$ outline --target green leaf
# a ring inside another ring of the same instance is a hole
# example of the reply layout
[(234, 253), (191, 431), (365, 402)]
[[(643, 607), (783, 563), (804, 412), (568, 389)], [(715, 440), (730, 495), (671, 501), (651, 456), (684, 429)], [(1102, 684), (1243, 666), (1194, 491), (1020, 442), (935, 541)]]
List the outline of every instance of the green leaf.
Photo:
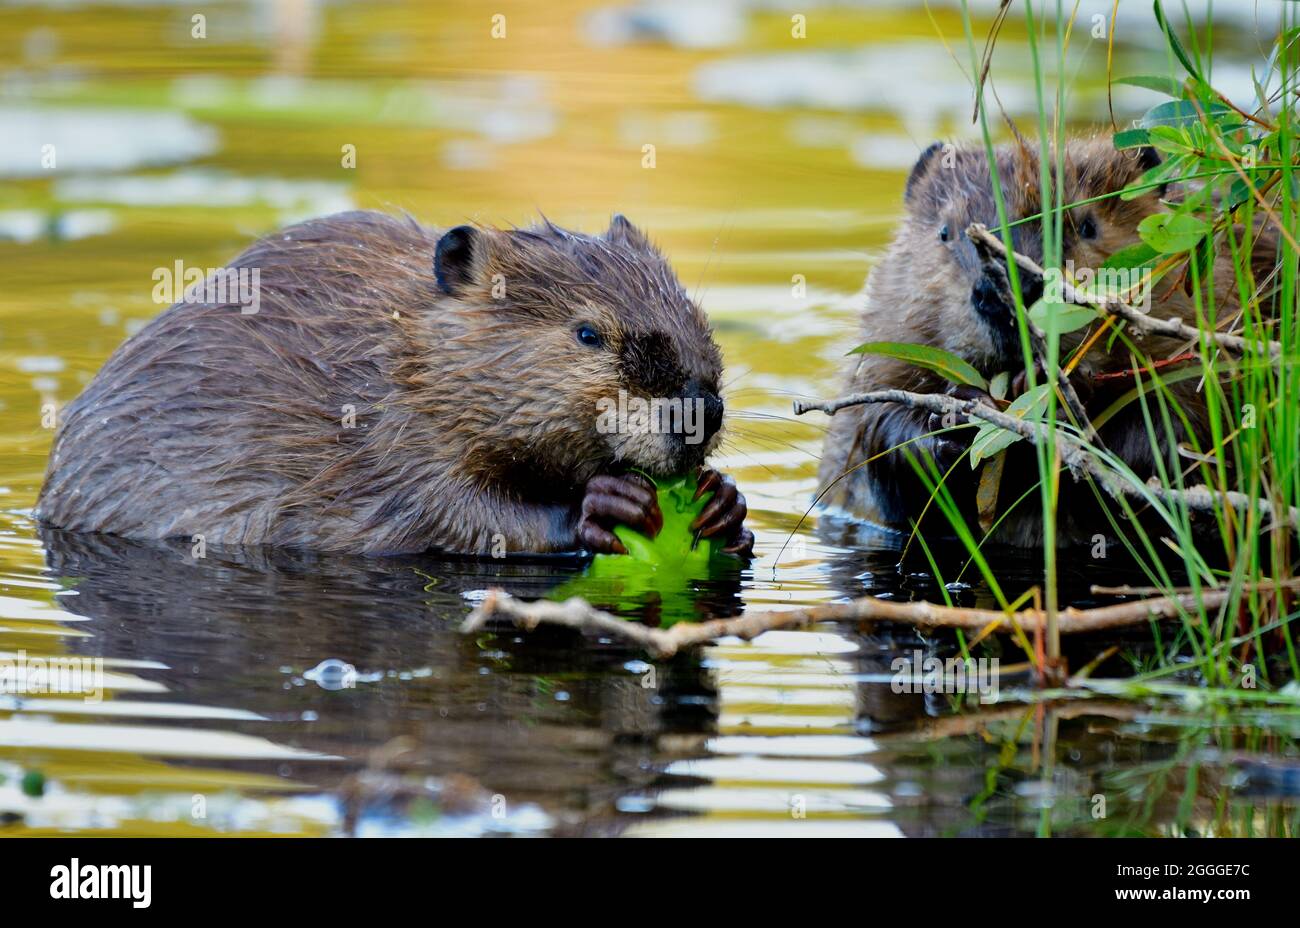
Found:
[(1172, 97), (1179, 98), (1183, 96), (1185, 89), (1183, 82), (1173, 78), (1161, 76), (1139, 75), (1113, 79), (1112, 83), (1139, 87), (1155, 91)]
[(990, 379), (989, 384), (988, 392), (993, 398), (998, 400), (1005, 399), (1010, 383), (1010, 374), (1007, 370), (997, 374)]
[(1122, 150), (1141, 147), (1149, 145), (1149, 130), (1140, 128), (1117, 132), (1113, 137), (1113, 145), (1118, 150)]
[[(972, 442), (970, 456), (972, 469), (982, 460), (991, 457), (1022, 438), (1019, 434), (1001, 428), (990, 423), (985, 423), (980, 428)], [(1042, 383), (1021, 395), (1005, 410), (1006, 413), (1023, 419), (1040, 417), (1044, 414), (1052, 384)]]
[[(1224, 202), (1225, 212), (1236, 208), (1246, 201), (1252, 198), (1251, 188), (1239, 177), (1232, 183)], [(1251, 178), (1252, 183), (1258, 187), (1258, 182), (1255, 172), (1247, 171), (1247, 175)]]
[(893, 358), (931, 371), (953, 383), (973, 386), (987, 391), (987, 381), (973, 366), (952, 353), (926, 345), (892, 342), (870, 342), (854, 348), (849, 354), (874, 354)]
[(1209, 232), (1209, 225), (1195, 216), (1170, 213), (1158, 213), (1146, 217), (1138, 224), (1138, 232), (1142, 240), (1160, 254), (1177, 254), (1190, 250)]
[(1200, 123), (1203, 117), (1213, 120), (1233, 111), (1222, 103), (1211, 103), (1208, 107), (1200, 106), (1189, 100), (1176, 100), (1159, 104), (1147, 112), (1140, 122), (1141, 127), (1149, 129), (1156, 127), (1183, 127)]
[(1109, 256), (1102, 264), (1103, 269), (1131, 269), (1152, 266), (1159, 261), (1159, 252), (1144, 242), (1140, 242), (1118, 251)]
[(1154, 0), (1154, 12), (1157, 22), (1160, 26), (1173, 52), (1191, 76), (1201, 84), (1206, 83), (1180, 41), (1174, 33), (1165, 15), (1159, 0)]
[(693, 547), (694, 535), (689, 526), (703, 509), (712, 494), (707, 494), (699, 500), (693, 499), (696, 487), (694, 479), (688, 475), (671, 480), (656, 483), (658, 504), (664, 519), (663, 529), (652, 539), (626, 526), (619, 525), (614, 528), (614, 533), (623, 543), (631, 557), (654, 566), (677, 566), (690, 559), (706, 561), (712, 556), (716, 542), (712, 539), (703, 539)]
[(40, 770), (29, 770), (22, 776), (20, 787), (24, 795), (34, 798), (38, 798), (44, 796), (46, 783), (45, 775)]
[(691, 524), (713, 495), (709, 494), (698, 500), (693, 499), (697, 483), (693, 474), (656, 482), (657, 498), (664, 519), (662, 528), (653, 540), (626, 526), (616, 526), (613, 531), (628, 550), (628, 555), (597, 554), (583, 573), (547, 593), (549, 600), (563, 600), (578, 595), (589, 602), (625, 614), (652, 609), (665, 627), (681, 620), (697, 618), (697, 588), (703, 583), (736, 573), (742, 561), (721, 551), (722, 543), (715, 539), (703, 538), (695, 545)]
[(1062, 334), (1072, 332), (1090, 325), (1097, 317), (1096, 311), (1089, 306), (1058, 302), (1048, 302), (1040, 298), (1029, 310), (1029, 317), (1040, 329), (1047, 331), (1052, 317), (1056, 319), (1057, 331)]
[(1151, 145), (1164, 154), (1182, 155), (1193, 152), (1193, 145), (1185, 130), (1171, 126), (1155, 126), (1148, 130)]

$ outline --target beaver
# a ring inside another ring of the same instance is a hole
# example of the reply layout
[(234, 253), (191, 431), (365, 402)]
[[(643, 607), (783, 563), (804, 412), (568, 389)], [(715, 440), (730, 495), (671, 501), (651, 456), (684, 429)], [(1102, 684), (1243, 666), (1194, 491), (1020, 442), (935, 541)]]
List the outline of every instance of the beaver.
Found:
[[(549, 222), (508, 230), (466, 225), (439, 231), (408, 218), (361, 210), (308, 221), (260, 239), (224, 269), (226, 275), (255, 268), (258, 291), (253, 302), (207, 289), (171, 306), (123, 344), (61, 416), (35, 515), (50, 526), (148, 539), (201, 536), (205, 543), (284, 546), (345, 553), (392, 554), (432, 551), (465, 555), (624, 551), (611, 528), (622, 523), (654, 536), (663, 524), (650, 479), (698, 471), (698, 494), (714, 493), (693, 527), (739, 555), (752, 551), (745, 501), (732, 479), (704, 465), (723, 429), (722, 360), (707, 320), (648, 237), (620, 214), (598, 237), (565, 230)], [(619, 397), (676, 402), (699, 413), (694, 424), (678, 416), (677, 428), (600, 427), (600, 408)]]
[[(1025, 361), (1014, 313), (997, 281), (991, 280), (965, 232), (972, 221), (999, 228), (989, 163), (984, 149), (935, 143), (922, 153), (905, 184), (903, 220), (888, 250), (869, 276), (860, 340), (918, 343), (943, 349), (963, 358), (987, 378), (1006, 371), (1015, 376), (1013, 395), (1025, 386)], [(942, 418), (898, 403), (849, 406), (832, 417), (819, 474), (821, 502), (887, 528), (909, 529), (933, 495), (900, 447), (906, 444), (946, 473), (969, 446), (974, 428), (942, 431)], [(1146, 216), (1165, 209), (1160, 200), (1173, 193), (1162, 185), (1133, 198), (1105, 197), (1135, 183), (1161, 160), (1153, 148), (1116, 150), (1108, 137), (1070, 138), (1063, 151), (1063, 202), (1081, 204), (1067, 211), (1062, 232), (1062, 258), (1080, 268), (1099, 269), (1109, 256), (1140, 241), (1136, 226)], [(1197, 377), (1168, 386), (1185, 419), (1171, 413), (1172, 429), (1163, 428), (1156, 398), (1148, 399), (1159, 440), (1153, 449), (1140, 402), (1131, 403), (1098, 429), (1103, 444), (1145, 480), (1160, 468), (1186, 469), (1177, 447), (1186, 441), (1205, 448), (1210, 436), (1209, 417)], [(1039, 480), (1036, 454), (1026, 441), (1009, 448), (1002, 479), (1001, 520), (992, 540), (1018, 547), (1042, 544), (1042, 520), (1036, 491), (1004, 511)], [(1121, 339), (1095, 341), (1070, 378), (1090, 415), (1096, 415), (1134, 387), (1129, 350)], [(989, 400), (979, 389), (953, 385), (927, 370), (884, 356), (863, 354), (847, 370), (845, 394), (892, 388)], [(1041, 213), (1039, 152), (1022, 140), (997, 147), (994, 159), (1010, 223)], [(1061, 544), (1086, 542), (1113, 528), (1088, 488), (1062, 483), (1056, 537)], [(1152, 296), (1153, 315), (1195, 323), (1195, 309), (1184, 280), (1173, 275), (1158, 283)], [(953, 468), (946, 483), (968, 524), (975, 524), (975, 474), (964, 464)], [(1041, 265), (1043, 249), (1038, 218), (1012, 226), (1013, 247)], [(1221, 315), (1238, 302), (1232, 270), (1225, 258), (1215, 269), (1216, 304)], [(1259, 281), (1275, 259), (1275, 241), (1260, 231), (1253, 254)], [(1170, 339), (1147, 337), (1141, 348), (1153, 358), (1173, 356), (1189, 347)], [(1061, 335), (1062, 360), (1082, 344), (1087, 329)], [(1042, 281), (1032, 280), (1021, 291), (1027, 306), (1042, 296)]]

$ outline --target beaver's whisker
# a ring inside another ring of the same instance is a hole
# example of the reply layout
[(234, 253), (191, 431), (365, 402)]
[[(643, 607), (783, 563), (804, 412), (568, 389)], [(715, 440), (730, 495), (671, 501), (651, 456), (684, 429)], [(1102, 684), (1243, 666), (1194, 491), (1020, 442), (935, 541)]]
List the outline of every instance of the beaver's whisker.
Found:
[(821, 456), (792, 442), (772, 436), (764, 436), (732, 429), (733, 433), (739, 437), (757, 443), (768, 443), (769, 447), (781, 447), (798, 452), (819, 461)]
[(815, 431), (824, 432), (828, 431), (828, 426), (813, 422), (792, 417), (783, 416), (776, 414), (768, 414), (755, 411), (739, 411), (728, 414), (730, 418), (751, 421), (773, 421), (786, 422), (809, 427)]
[(724, 224), (722, 229), (715, 235), (711, 244), (709, 256), (706, 260), (705, 265), (701, 272), (701, 277), (696, 287), (691, 301), (698, 303), (701, 294), (706, 286), (708, 274), (711, 268), (717, 249), (718, 245), (723, 233), (728, 227), (730, 220), (729, 218)]
[(729, 441), (725, 439), (719, 443), (721, 448), (737, 455), (743, 456), (750, 461), (752, 465), (766, 471), (768, 475), (774, 479), (778, 478), (780, 475), (769, 466), (757, 460), (753, 455)]
[(804, 391), (789, 390), (777, 388), (763, 387), (746, 387), (735, 390), (728, 391), (727, 398), (745, 393), (758, 393), (766, 395), (787, 396), (804, 399), (808, 399), (812, 398), (810, 394)]
[(729, 390), (731, 386), (741, 379), (753, 373), (753, 367), (748, 367), (726, 380), (722, 385), (721, 389), (725, 392)]

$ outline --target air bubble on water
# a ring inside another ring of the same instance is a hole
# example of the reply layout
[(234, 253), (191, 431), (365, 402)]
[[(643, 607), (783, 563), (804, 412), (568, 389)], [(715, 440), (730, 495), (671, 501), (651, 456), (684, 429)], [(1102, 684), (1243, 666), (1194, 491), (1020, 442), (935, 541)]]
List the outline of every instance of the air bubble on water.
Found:
[(645, 813), (655, 810), (655, 803), (651, 798), (644, 796), (632, 795), (618, 798), (615, 803), (617, 811), (625, 813)]
[(323, 689), (330, 690), (340, 690), (351, 686), (356, 681), (357, 673), (354, 666), (340, 659), (330, 658), (322, 661), (317, 665), (303, 674), (304, 679), (315, 683)]

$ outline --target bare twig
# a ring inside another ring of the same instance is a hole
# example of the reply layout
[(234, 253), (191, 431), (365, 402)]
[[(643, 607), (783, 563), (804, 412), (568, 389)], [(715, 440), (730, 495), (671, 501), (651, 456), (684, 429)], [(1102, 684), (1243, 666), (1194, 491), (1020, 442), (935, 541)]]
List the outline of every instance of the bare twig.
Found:
[(978, 123), (982, 98), (982, 92), (989, 75), (994, 47), (1003, 24), (1007, 16), (1012, 0), (1001, 0), (999, 9), (987, 37), (981, 61), (981, 67), (976, 81), (974, 110), (972, 116), (972, 124)]
[[(1190, 593), (1194, 590), (1190, 586), (1167, 588), (1149, 586), (1135, 586), (1126, 584), (1115, 586), (1092, 584), (1089, 591), (1094, 595), (1133, 596), (1143, 596)], [(1243, 592), (1266, 591), (1277, 589), (1300, 589), (1300, 578), (1293, 578), (1278, 580), (1262, 577), (1260, 580), (1241, 584), (1240, 588)]]
[[(1115, 471), (1105, 466), (1077, 437), (1058, 429), (1055, 439), (1063, 462), (1077, 478), (1087, 474), (1112, 498), (1128, 497), (1149, 504), (1153, 499), (1199, 511), (1215, 511), (1225, 505), (1238, 510), (1254, 509), (1266, 518), (1276, 514), (1272, 502), (1262, 498), (1252, 500), (1247, 494), (1235, 491), (1217, 491), (1201, 485), (1178, 490), (1149, 483), (1141, 485), (1125, 479)], [(1034, 443), (1039, 443), (1047, 424), (1024, 420), (972, 399), (963, 399), (942, 394), (921, 394), (900, 390), (883, 390), (849, 396), (826, 402), (795, 401), (794, 410), (797, 416), (815, 409), (833, 415), (839, 409), (861, 404), (891, 402), (945, 414), (963, 415), (969, 420), (980, 419), (1017, 434)], [(1287, 516), (1293, 528), (1300, 531), (1300, 508), (1288, 507)]]
[[(950, 607), (921, 601), (902, 602), (866, 597), (847, 602), (781, 611), (751, 610), (733, 618), (694, 623), (681, 621), (665, 629), (648, 626), (607, 613), (576, 597), (563, 602), (519, 600), (502, 591), (493, 589), (467, 618), (460, 629), (467, 633), (478, 632), (495, 620), (507, 620), (528, 631), (546, 623), (628, 640), (658, 658), (669, 657), (684, 649), (731, 637), (749, 640), (768, 631), (804, 627), (823, 622), (892, 622), (928, 629), (947, 628), (1004, 633), (1042, 628), (1047, 618), (1043, 609), (1028, 609), (1010, 614), (991, 609)], [(1063, 635), (1112, 630), (1219, 608), (1230, 599), (1230, 590), (1217, 589), (1195, 594), (1165, 596), (1087, 609), (1067, 608), (1058, 612), (1059, 629)]]
[[(1204, 330), (1188, 324), (1177, 318), (1162, 319), (1152, 317), (1123, 301), (1104, 295), (1087, 295), (1077, 290), (1067, 281), (1062, 281), (1062, 297), (1066, 302), (1091, 306), (1105, 314), (1123, 320), (1144, 333), (1200, 343), (1203, 338), (1208, 338), (1223, 348), (1239, 355), (1245, 354), (1252, 348), (1265, 348), (1274, 359), (1282, 355), (1282, 345), (1275, 341), (1254, 341), (1238, 336), (1211, 330)], [(1008, 252), (1001, 240), (980, 223), (972, 223), (966, 231), (972, 243), (982, 242), (1005, 261)], [(1012, 252), (1018, 267), (1024, 272), (1041, 280), (1046, 272), (1030, 258), (1017, 252)]]

